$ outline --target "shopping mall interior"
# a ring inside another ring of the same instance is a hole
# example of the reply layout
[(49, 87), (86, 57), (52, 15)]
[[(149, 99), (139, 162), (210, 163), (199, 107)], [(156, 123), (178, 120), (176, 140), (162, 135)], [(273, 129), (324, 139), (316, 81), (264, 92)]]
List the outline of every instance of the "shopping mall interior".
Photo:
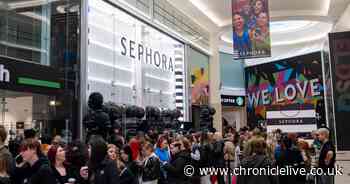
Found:
[[(344, 168), (344, 175), (335, 177), (335, 183), (344, 184), (350, 183), (350, 125), (347, 118), (350, 111), (350, 20), (350, 0), (0, 0), (0, 124), (10, 130), (11, 139), (23, 133), (25, 129), (38, 129), (41, 135), (61, 135), (69, 140), (85, 137), (91, 125), (91, 114), (106, 108), (111, 121), (119, 123), (132, 134), (138, 131), (138, 127), (169, 128), (184, 131), (209, 128), (223, 133), (229, 126), (238, 130), (244, 127), (264, 127), (268, 133), (278, 128), (284, 132), (294, 132), (307, 139), (311, 137), (311, 132), (321, 127), (328, 127), (337, 149), (337, 163)], [(96, 91), (103, 96), (104, 106), (98, 109), (98, 105), (91, 105), (91, 98)]]

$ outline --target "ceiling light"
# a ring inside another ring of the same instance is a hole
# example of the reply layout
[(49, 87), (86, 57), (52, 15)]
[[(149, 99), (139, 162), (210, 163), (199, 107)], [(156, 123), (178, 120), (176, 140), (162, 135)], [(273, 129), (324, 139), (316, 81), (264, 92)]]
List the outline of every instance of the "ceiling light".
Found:
[(58, 103), (54, 100), (51, 100), (49, 103), (50, 106), (56, 106), (57, 104)]

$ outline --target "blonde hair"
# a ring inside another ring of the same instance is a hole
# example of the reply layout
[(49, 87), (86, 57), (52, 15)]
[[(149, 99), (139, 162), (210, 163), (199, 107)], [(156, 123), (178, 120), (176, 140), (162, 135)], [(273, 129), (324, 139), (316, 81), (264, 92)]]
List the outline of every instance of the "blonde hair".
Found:
[(318, 134), (323, 134), (327, 137), (325, 138), (329, 138), (329, 134), (330, 134), (329, 130), (325, 128), (321, 128), (318, 130)]
[(229, 160), (231, 161), (235, 159), (235, 147), (233, 143), (228, 141), (226, 143), (225, 141), (224, 147), (224, 151), (223, 149), (224, 155), (225, 160)]

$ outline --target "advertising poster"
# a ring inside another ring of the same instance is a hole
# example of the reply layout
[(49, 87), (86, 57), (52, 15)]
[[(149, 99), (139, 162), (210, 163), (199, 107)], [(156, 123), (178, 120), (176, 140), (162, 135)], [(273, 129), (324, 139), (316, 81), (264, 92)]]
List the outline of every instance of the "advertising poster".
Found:
[(349, 120), (350, 104), (350, 32), (344, 32), (342, 33), (331, 33), (329, 36), (329, 40), (332, 70), (333, 85), (334, 107), (334, 112), (336, 125), (336, 129), (338, 150), (350, 150), (350, 144), (346, 140), (350, 139), (349, 133), (348, 132), (350, 128)]
[(191, 84), (191, 93), (192, 105), (205, 105), (209, 104), (209, 58), (208, 58), (204, 56), (200, 53), (192, 49), (191, 48), (190, 58)]
[[(252, 126), (256, 126), (259, 124), (268, 124), (269, 123), (283, 125), (297, 125), (304, 124), (306, 125), (320, 123), (318, 122), (325, 119), (324, 111), (319, 110), (318, 106), (322, 106), (324, 103), (324, 91), (322, 75), (322, 71), (321, 52), (309, 54), (281, 60), (265, 64), (258, 65), (246, 68), (246, 83), (248, 106), (247, 104), (248, 121)], [(267, 121), (270, 119), (275, 119), (271, 122)]]
[(246, 59), (250, 58), (271, 57), (271, 48), (270, 29), (269, 20), (270, 22), (268, 0), (232, 0), (233, 41), (234, 55), (234, 59)]

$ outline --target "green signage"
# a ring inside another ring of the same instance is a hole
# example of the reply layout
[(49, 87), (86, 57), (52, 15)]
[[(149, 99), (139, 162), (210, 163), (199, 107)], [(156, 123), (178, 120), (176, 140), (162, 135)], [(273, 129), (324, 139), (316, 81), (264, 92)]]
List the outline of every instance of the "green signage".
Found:
[(17, 80), (19, 84), (29, 85), (34, 86), (45, 87), (59, 89), (61, 88), (61, 84), (59, 82), (55, 82), (43, 80), (34, 79), (30, 78), (23, 77), (19, 77), (18, 80)]

